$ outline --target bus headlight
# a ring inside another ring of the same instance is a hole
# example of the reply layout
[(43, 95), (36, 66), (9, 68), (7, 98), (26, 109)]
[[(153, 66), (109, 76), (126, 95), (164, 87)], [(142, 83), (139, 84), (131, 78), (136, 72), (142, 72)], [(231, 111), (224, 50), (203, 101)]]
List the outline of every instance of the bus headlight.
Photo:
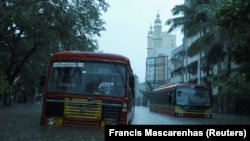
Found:
[(127, 108), (127, 103), (123, 103), (123, 108)]
[(53, 125), (54, 123), (54, 122), (53, 118), (48, 118), (48, 125)]
[(53, 126), (61, 126), (62, 124), (62, 120), (64, 120), (60, 117), (49, 117), (47, 121), (47, 124)]
[(127, 103), (123, 103), (122, 110), (122, 112), (127, 112)]

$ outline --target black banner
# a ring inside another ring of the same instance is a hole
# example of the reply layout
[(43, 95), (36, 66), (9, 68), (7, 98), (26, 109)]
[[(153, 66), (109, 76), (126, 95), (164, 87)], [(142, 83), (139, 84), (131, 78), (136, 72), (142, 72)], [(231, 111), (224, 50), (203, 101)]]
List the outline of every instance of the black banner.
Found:
[(240, 141), (240, 140), (245, 141), (250, 139), (248, 136), (250, 135), (250, 125), (106, 125), (105, 128), (105, 141), (116, 141), (120, 139), (150, 139), (154, 140), (155, 139), (158, 141), (164, 140), (165, 141), (168, 139), (178, 139), (183, 138), (181, 139), (186, 139), (190, 138), (193, 141), (207, 140), (208, 141), (213, 140), (228, 139)]

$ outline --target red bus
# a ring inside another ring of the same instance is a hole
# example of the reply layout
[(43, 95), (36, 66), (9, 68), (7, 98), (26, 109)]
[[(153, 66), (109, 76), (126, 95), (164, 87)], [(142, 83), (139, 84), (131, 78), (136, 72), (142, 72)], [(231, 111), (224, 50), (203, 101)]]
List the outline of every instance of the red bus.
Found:
[(130, 64), (130, 60), (126, 57), (121, 55), (108, 53), (87, 52), (71, 51), (64, 51), (56, 53), (51, 56), (46, 76), (44, 81), (43, 94), (43, 103), (40, 124), (43, 125), (59, 126), (66, 125), (88, 126), (103, 127), (108, 124), (117, 125), (130, 125), (133, 119), (135, 112), (135, 102), (134, 79), (133, 71)]
[(163, 86), (160, 87), (153, 90), (150, 96), (150, 103), (149, 110), (152, 111), (167, 114), (178, 117), (200, 117), (211, 118), (212, 116), (212, 97), (209, 95), (208, 90), (205, 86), (196, 84), (189, 84), (183, 83), (185, 84), (171, 84)]

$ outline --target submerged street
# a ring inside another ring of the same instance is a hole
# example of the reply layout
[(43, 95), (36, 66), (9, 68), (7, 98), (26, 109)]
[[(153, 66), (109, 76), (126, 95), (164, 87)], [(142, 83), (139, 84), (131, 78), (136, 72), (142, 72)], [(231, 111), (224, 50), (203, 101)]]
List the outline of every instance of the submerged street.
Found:
[[(15, 104), (7, 106), (0, 105), (0, 137), (1, 141), (15, 141), (19, 140), (34, 141), (59, 141), (57, 140), (64, 141), (72, 140), (104, 141), (104, 129), (88, 127), (64, 126), (66, 127), (45, 127), (39, 125), (41, 110), (41, 103), (35, 103), (33, 104)], [(149, 111), (148, 107), (136, 106), (135, 109), (136, 110), (133, 125), (189, 125), (212, 124), (238, 124), (250, 125), (250, 117), (231, 116), (219, 115), (215, 114), (213, 118), (209, 119), (201, 118), (178, 118), (166, 115), (155, 113)]]
[(250, 126), (250, 117), (243, 116), (227, 115), (214, 114), (212, 118), (197, 118), (179, 117), (175, 117), (158, 113), (150, 112), (148, 107), (141, 106), (137, 106), (135, 110), (136, 110), (136, 114), (135, 118), (133, 122), (133, 125), (193, 125), (210, 124), (214, 124), (218, 125), (223, 124), (223, 125), (232, 124), (237, 124), (235, 125), (244, 124), (242, 125), (249, 124)]

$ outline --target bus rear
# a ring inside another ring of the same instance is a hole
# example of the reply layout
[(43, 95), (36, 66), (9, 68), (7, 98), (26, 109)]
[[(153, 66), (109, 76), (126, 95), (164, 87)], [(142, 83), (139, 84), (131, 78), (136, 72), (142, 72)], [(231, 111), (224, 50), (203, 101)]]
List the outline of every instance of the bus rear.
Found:
[(43, 91), (43, 102), (41, 118), (40, 124), (42, 125), (61, 126), (66, 125), (89, 126), (102, 127), (107, 124), (118, 125), (127, 125), (132, 122), (134, 115), (134, 78), (132, 68), (131, 68), (129, 59), (120, 55), (104, 53), (84, 52), (74, 52), (66, 51), (57, 53), (51, 56)]

